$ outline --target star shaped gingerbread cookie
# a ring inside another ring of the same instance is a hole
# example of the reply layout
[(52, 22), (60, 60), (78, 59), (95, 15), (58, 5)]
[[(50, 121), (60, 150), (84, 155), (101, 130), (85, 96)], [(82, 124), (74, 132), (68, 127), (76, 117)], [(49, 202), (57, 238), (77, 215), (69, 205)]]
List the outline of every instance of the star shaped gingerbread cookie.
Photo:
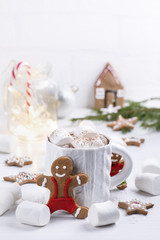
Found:
[(147, 215), (148, 213), (147, 209), (151, 208), (155, 205), (151, 203), (144, 203), (137, 199), (132, 199), (134, 200), (123, 202), (119, 202), (118, 205), (120, 208), (126, 209), (128, 215), (135, 214), (140, 214)]
[(124, 128), (128, 128), (133, 129), (134, 127), (133, 123), (134, 124), (137, 122), (138, 118), (136, 117), (126, 119), (122, 117), (124, 116), (120, 115), (119, 115), (118, 119), (115, 121), (111, 122), (107, 124), (108, 127), (112, 127), (114, 131), (116, 131), (120, 130)]
[(19, 157), (14, 156), (10, 157), (9, 158), (5, 160), (5, 163), (9, 166), (14, 166), (23, 167), (24, 165), (28, 165), (32, 164), (32, 162), (31, 158), (27, 156), (23, 157)]
[(16, 175), (12, 175), (4, 177), (3, 178), (5, 181), (16, 182), (20, 185), (22, 185), (26, 183), (36, 183), (37, 177), (41, 175), (42, 175), (44, 174), (36, 173), (30, 173), (24, 172), (20, 172)]
[(125, 137), (121, 139), (129, 146), (139, 146), (146, 140), (144, 138), (140, 138), (130, 137)]

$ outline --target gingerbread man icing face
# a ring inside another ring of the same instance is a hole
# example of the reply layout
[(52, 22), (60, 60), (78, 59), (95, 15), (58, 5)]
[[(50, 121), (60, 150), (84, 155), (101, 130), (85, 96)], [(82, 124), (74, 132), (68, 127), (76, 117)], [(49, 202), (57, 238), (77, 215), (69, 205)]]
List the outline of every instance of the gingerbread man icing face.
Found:
[(73, 164), (71, 160), (67, 157), (62, 159), (60, 158), (54, 161), (51, 167), (51, 171), (53, 176), (56, 180), (64, 179), (68, 179), (72, 172), (73, 168)]
[(111, 157), (112, 163), (112, 165), (117, 165), (121, 159), (121, 155), (114, 153), (113, 152)]

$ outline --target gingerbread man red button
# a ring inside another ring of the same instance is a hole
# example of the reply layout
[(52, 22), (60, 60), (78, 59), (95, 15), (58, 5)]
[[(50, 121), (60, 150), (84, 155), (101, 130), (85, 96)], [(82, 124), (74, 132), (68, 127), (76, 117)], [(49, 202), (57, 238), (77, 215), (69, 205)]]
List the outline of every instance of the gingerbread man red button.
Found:
[(88, 175), (84, 173), (80, 173), (76, 175), (71, 175), (73, 168), (73, 162), (71, 158), (66, 156), (62, 156), (54, 161), (52, 164), (51, 168), (51, 172), (53, 176), (48, 176), (42, 175), (37, 178), (37, 184), (44, 187), (48, 188), (50, 191), (50, 198), (47, 204), (49, 208), (51, 213), (53, 213), (58, 210), (64, 210), (68, 212), (77, 218), (82, 219), (86, 218), (88, 215), (88, 208), (79, 206), (75, 200), (74, 196), (73, 195), (73, 188), (80, 186), (88, 182)]

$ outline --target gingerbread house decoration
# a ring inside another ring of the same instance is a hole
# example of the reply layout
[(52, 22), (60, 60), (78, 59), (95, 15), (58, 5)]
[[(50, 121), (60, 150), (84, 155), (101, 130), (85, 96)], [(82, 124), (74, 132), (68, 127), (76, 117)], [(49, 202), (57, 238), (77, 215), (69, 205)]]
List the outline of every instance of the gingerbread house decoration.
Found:
[(124, 96), (124, 88), (115, 72), (112, 67), (108, 62), (106, 66), (96, 81), (94, 86), (95, 92), (95, 108), (101, 109), (99, 108), (105, 108), (112, 104), (114, 106), (123, 106)]

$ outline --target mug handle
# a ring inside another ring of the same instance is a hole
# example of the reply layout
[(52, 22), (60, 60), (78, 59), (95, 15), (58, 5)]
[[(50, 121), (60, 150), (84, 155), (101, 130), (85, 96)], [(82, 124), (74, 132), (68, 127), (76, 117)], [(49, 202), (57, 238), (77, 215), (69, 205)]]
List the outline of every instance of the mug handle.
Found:
[(111, 177), (111, 183), (110, 188), (112, 188), (118, 185), (127, 179), (127, 178), (130, 174), (132, 170), (133, 166), (133, 162), (131, 157), (127, 150), (123, 147), (120, 145), (116, 145), (112, 143), (112, 152), (116, 153), (122, 156), (124, 160), (124, 165), (121, 171), (117, 174)]

